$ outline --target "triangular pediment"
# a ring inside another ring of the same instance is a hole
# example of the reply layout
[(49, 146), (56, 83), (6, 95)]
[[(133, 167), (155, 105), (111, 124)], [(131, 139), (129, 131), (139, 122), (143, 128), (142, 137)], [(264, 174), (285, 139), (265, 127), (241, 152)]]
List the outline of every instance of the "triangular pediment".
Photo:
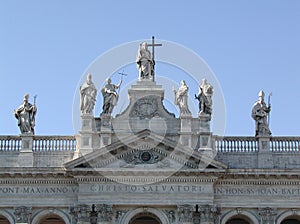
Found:
[(184, 146), (179, 143), (165, 137), (155, 134), (149, 130), (144, 130), (138, 133), (117, 141), (107, 146), (97, 149), (92, 152), (67, 163), (64, 165), (68, 170), (85, 169), (108, 170), (126, 169), (145, 170), (168, 169), (185, 170), (189, 169), (193, 170), (200, 169), (209, 169), (222, 170), (226, 168), (226, 165), (214, 160), (207, 152), (197, 152), (188, 146)]

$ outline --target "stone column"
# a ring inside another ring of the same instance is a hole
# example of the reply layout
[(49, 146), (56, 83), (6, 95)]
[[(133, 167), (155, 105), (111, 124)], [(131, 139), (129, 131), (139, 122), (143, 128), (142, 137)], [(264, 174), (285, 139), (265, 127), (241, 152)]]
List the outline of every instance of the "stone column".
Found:
[(112, 128), (112, 116), (109, 114), (102, 114), (100, 118), (101, 119), (101, 123), (100, 146), (102, 147), (111, 144)]
[(178, 218), (179, 223), (184, 224), (193, 224), (193, 218), (194, 206), (190, 205), (178, 205), (177, 208)]
[(113, 213), (112, 209), (112, 205), (103, 204), (99, 204), (95, 207), (97, 207), (98, 215), (98, 222), (96, 223), (101, 224), (112, 224)]
[(192, 115), (190, 114), (186, 114), (188, 115), (180, 115), (181, 126), (180, 131), (180, 143), (183, 145), (191, 147), (192, 131)]
[(80, 153), (81, 155), (85, 155), (93, 151), (95, 143), (98, 137), (96, 133), (95, 119), (94, 119), (93, 115), (87, 114), (83, 114), (81, 117), (82, 124), (81, 129), (79, 132), (80, 140), (79, 147)]
[(30, 224), (31, 222), (31, 216), (32, 212), (30, 207), (20, 206), (22, 207), (19, 207), (15, 208), (14, 214), (16, 218), (15, 221), (16, 219), (16, 224)]
[(273, 158), (272, 153), (270, 150), (270, 137), (266, 136), (258, 136), (258, 168), (273, 168), (274, 166)]
[(272, 208), (259, 208), (259, 212), (258, 212), (260, 216), (260, 224), (275, 224), (275, 219), (277, 215), (277, 210)]
[(31, 134), (23, 134), (21, 135), (22, 143), (22, 148), (21, 148), (18, 160), (18, 163), (20, 167), (33, 167), (33, 150), (32, 152), (33, 146), (33, 135)]
[(203, 224), (212, 224), (217, 223), (218, 214), (218, 210), (216, 206), (208, 205), (204, 205), (199, 207), (200, 217), (200, 223)]

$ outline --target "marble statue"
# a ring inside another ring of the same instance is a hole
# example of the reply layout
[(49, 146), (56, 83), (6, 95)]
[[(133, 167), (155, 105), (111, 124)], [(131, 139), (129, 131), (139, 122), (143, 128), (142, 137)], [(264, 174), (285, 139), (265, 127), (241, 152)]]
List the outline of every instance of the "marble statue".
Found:
[(175, 94), (175, 105), (178, 105), (180, 110), (180, 115), (184, 115), (191, 114), (191, 113), (188, 107), (188, 90), (189, 88), (184, 80), (182, 80), (178, 89), (179, 90), (173, 90)]
[(29, 96), (29, 94), (26, 94), (24, 97), (23, 103), (18, 109), (14, 111), (14, 116), (15, 114), (16, 119), (18, 119), (18, 125), (22, 134), (34, 134), (35, 121), (35, 117), (37, 110), (37, 108), (35, 103), (34, 101), (34, 105), (28, 102)]
[(208, 83), (206, 79), (203, 79), (199, 87), (198, 95), (195, 94), (195, 98), (198, 99), (199, 103), (199, 115), (211, 115), (212, 113), (212, 97), (214, 90), (212, 85)]
[(259, 93), (259, 99), (255, 102), (253, 107), (252, 110), (252, 117), (255, 121), (256, 125), (255, 130), (255, 135), (258, 136), (270, 136), (271, 134), (271, 130), (270, 132), (269, 125), (267, 120), (268, 118), (268, 116), (271, 110), (271, 106), (270, 104), (267, 106), (264, 100), (264, 96), (265, 96), (264, 92), (261, 90)]
[(144, 42), (140, 44), (136, 59), (137, 66), (139, 73), (139, 80), (147, 79), (152, 80), (153, 80), (153, 70), (154, 62), (153, 62), (151, 53), (148, 49), (148, 44), (145, 42)]
[(107, 84), (103, 87), (101, 91), (103, 96), (103, 110), (102, 114), (111, 114), (115, 105), (117, 104), (118, 98), (119, 96), (117, 92), (116, 91), (120, 86), (122, 84), (122, 80), (121, 79), (118, 85), (116, 85), (112, 84), (110, 78), (107, 78), (106, 80)]
[(82, 114), (92, 114), (95, 105), (97, 93), (97, 90), (93, 82), (92, 81), (92, 75), (88, 73), (86, 82), (80, 87), (80, 94), (81, 98), (80, 99), (80, 109)]

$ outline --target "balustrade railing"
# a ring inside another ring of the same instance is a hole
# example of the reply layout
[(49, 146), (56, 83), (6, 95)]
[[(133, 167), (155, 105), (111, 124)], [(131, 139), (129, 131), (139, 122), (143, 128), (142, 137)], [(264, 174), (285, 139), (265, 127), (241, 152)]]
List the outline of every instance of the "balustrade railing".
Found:
[(214, 136), (215, 148), (218, 152), (257, 152), (258, 150), (258, 142), (257, 138), (253, 137), (226, 136), (222, 137), (223, 136)]
[(20, 136), (0, 136), (0, 151), (17, 151), (21, 150), (22, 145), (22, 141)]
[[(242, 136), (213, 136), (215, 148), (218, 152), (257, 152), (259, 148), (258, 143), (258, 138), (254, 137)], [(49, 151), (76, 151), (76, 140), (75, 136), (33, 136), (33, 143), (32, 147), (33, 151), (38, 151), (42, 152)], [(275, 152), (300, 152), (300, 137), (295, 137), (287, 136), (285, 137), (270, 137), (270, 151)], [(5, 152), (12, 151), (20, 151), (22, 147), (22, 136), (0, 136), (0, 151)]]
[(300, 152), (300, 137), (271, 137), (270, 142), (270, 150), (273, 152)]
[(34, 136), (33, 139), (33, 151), (75, 151), (76, 149), (76, 141), (75, 136)]
[[(76, 149), (76, 140), (75, 136), (33, 136), (32, 147), (33, 151), (75, 151)], [(13, 151), (20, 151), (22, 148), (22, 137), (20, 136), (0, 136), (0, 151), (4, 152)]]

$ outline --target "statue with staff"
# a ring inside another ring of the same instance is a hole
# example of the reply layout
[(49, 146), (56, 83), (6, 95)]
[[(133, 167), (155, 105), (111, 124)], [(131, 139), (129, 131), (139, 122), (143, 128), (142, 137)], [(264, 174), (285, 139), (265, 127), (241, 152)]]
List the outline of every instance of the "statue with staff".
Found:
[(118, 92), (117, 94), (117, 89), (119, 89), (122, 83), (122, 78), (120, 81), (117, 85), (111, 83), (111, 79), (107, 77), (106, 81), (106, 85), (102, 88), (101, 92), (103, 96), (103, 106), (102, 108), (103, 110), (102, 114), (111, 114), (114, 108), (117, 103), (119, 96)]
[[(162, 44), (156, 44), (154, 40), (154, 36), (152, 36), (152, 43), (150, 44), (144, 42), (140, 44), (138, 52), (136, 58), (137, 67), (139, 72), (139, 77), (138, 79), (139, 81), (144, 80), (149, 80), (154, 81), (154, 76), (155, 70), (154, 65), (155, 67), (154, 52), (154, 47), (157, 46), (162, 46)], [(152, 46), (152, 53), (148, 50), (148, 46)]]
[(271, 134), (271, 132), (269, 128), (270, 118), (270, 114), (269, 116), (271, 109), (270, 98), (272, 94), (269, 95), (268, 100), (268, 104), (267, 106), (264, 100), (265, 93), (261, 90), (259, 93), (259, 99), (255, 102), (253, 107), (252, 110), (252, 117), (255, 121), (255, 136), (270, 136)]
[(18, 121), (18, 125), (22, 134), (34, 134), (35, 120), (35, 116), (37, 111), (36, 102), (36, 94), (34, 97), (34, 104), (29, 103), (28, 98), (29, 100), (29, 94), (27, 94), (24, 96), (23, 103), (18, 109), (14, 110), (14, 114), (16, 118)]

